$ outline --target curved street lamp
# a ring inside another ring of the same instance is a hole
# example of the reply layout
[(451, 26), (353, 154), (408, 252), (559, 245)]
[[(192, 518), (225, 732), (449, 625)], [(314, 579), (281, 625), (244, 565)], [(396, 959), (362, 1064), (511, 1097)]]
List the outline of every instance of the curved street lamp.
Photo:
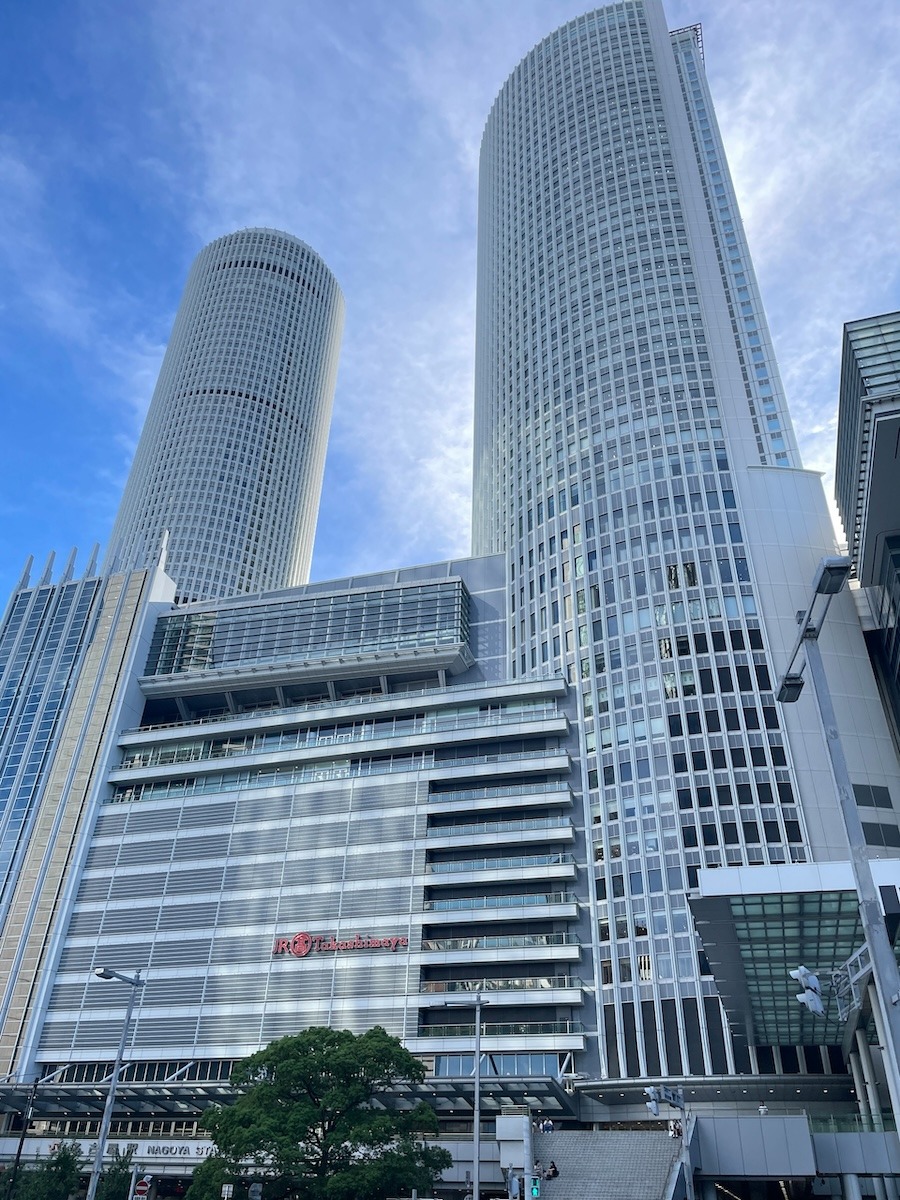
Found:
[(861, 926), (871, 962), (872, 975), (886, 1030), (885, 1045), (888, 1090), (895, 1117), (900, 1120), (900, 974), (885, 922), (870, 864), (868, 849), (839, 732), (830, 689), (824, 667), (818, 639), (833, 596), (841, 591), (851, 572), (852, 560), (844, 556), (822, 558), (815, 575), (811, 599), (806, 610), (797, 614), (799, 630), (785, 673), (779, 683), (776, 699), (781, 703), (794, 703), (799, 699), (804, 683), (802, 664), (798, 671), (795, 665), (802, 649), (809, 672), (822, 725), (850, 853), (850, 864), (858, 900)]
[(86, 1200), (95, 1200), (102, 1170), (104, 1156), (112, 1117), (114, 1101), (136, 998), (145, 981), (140, 978), (140, 970), (133, 977), (107, 968), (101, 967), (94, 970), (94, 976), (104, 980), (115, 980), (128, 984), (130, 988), (128, 1002), (119, 1045), (110, 1080), (94, 1157)]

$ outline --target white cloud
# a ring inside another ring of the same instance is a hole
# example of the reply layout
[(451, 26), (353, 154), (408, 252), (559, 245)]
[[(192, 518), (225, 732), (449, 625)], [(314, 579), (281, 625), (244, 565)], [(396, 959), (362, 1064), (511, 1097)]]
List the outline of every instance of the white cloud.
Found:
[[(124, 22), (110, 0), (80, 8), (74, 78), (94, 105), (76, 119), (60, 109), (57, 138), (45, 141), (23, 122), (18, 137), (0, 143), (0, 251), (20, 308), (80, 358), (88, 414), (107, 443), (105, 497), (117, 489), (147, 401), (188, 261), (205, 241), (244, 224), (272, 224), (298, 234), (323, 255), (344, 289), (348, 312), (315, 570), (333, 575), (461, 553), (468, 545), (478, 149), (487, 113), (506, 76), (535, 42), (584, 9), (577, 0), (268, 0), (263, 10), (248, 0), (157, 0)], [(840, 328), (843, 320), (899, 307), (897, 194), (900, 42), (894, 2), (876, 0), (668, 0), (669, 26), (703, 20), (709, 74), (805, 459), (810, 466), (831, 469)], [(155, 280), (137, 279), (135, 262), (115, 245), (131, 238), (155, 247)], [(95, 191), (80, 191), (71, 180), (75, 171), (91, 178)], [(105, 243), (94, 231), (106, 221), (113, 231)], [(110, 245), (125, 257), (110, 265)]]
[(900, 223), (896, 218), (900, 99), (895, 83), (900, 69), (900, 33), (894, 4), (867, 0), (855, 6), (804, 2), (788, 5), (766, 0), (751, 5), (732, 0), (711, 10), (707, 39), (708, 67), (718, 114), (805, 464), (827, 473), (826, 488), (831, 489), (842, 322), (900, 307)]

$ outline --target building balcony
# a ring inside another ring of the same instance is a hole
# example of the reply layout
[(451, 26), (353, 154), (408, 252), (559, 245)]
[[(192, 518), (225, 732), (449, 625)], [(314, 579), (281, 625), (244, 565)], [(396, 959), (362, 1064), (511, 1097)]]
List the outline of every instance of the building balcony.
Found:
[(499, 920), (576, 919), (578, 914), (577, 902), (571, 894), (563, 891), (548, 892), (513, 895), (504, 894), (427, 900), (423, 905), (422, 923), (432, 924), (457, 922), (464, 913), (470, 921)]
[(276, 731), (297, 724), (298, 718), (310, 724), (327, 720), (370, 720), (393, 714), (400, 715), (414, 708), (416, 712), (439, 712), (451, 702), (455, 705), (469, 703), (501, 702), (511, 700), (537, 700), (563, 697), (568, 687), (560, 676), (550, 679), (497, 683), (479, 683), (464, 687), (455, 687), (451, 693), (445, 688), (427, 688), (344, 698), (326, 697), (281, 705), (232, 710), (224, 708), (219, 712), (156, 724), (131, 728), (122, 732), (118, 741), (121, 747), (168, 742), (184, 737), (185, 731), (214, 726), (216, 735), (235, 733), (243, 736), (250, 728)]
[(566, 735), (569, 721), (550, 703), (535, 706), (529, 710), (443, 716), (439, 713), (416, 717), (385, 717), (358, 721), (344, 728), (319, 729), (314, 727), (272, 732), (236, 732), (193, 740), (128, 746), (116, 771), (146, 771), (150, 768), (184, 764), (220, 763), (224, 759), (239, 760), (271, 757), (278, 761), (286, 761), (325, 748), (330, 755), (335, 746), (346, 747), (363, 746), (370, 752), (401, 747), (413, 747), (424, 741), (430, 747), (492, 738), (501, 730), (505, 736)]
[[(498, 742), (498, 726), (486, 724), (482, 728), (457, 730), (442, 737), (383, 736), (366, 739), (339, 734), (325, 735), (318, 739), (297, 741), (293, 746), (256, 744), (253, 739), (219, 739), (221, 745), (213, 754), (208, 744), (154, 747), (145, 755), (137, 749), (128, 751), (124, 761), (109, 773), (110, 782), (132, 781), (136, 777), (149, 781), (168, 778), (175, 771), (190, 769), (192, 775), (214, 774), (225, 769), (251, 769), (255, 767), (304, 765), (340, 758), (348, 759), (361, 755), (368, 757), (414, 754), (426, 759), (424, 768), (452, 772), (462, 767), (470, 774), (473, 767), (489, 764), (506, 764), (526, 760), (529, 770), (550, 770), (554, 768), (537, 764), (534, 760), (558, 760), (562, 752), (557, 748), (526, 751), (478, 753), (477, 745), (472, 747), (472, 754), (443, 758), (436, 747), (450, 748), (455, 742), (465, 747), (479, 740)], [(564, 717), (552, 723), (542, 722), (527, 726), (521, 722), (503, 726), (503, 737), (564, 733), (568, 725)]]
[(471, 787), (455, 791), (434, 792), (428, 796), (429, 812), (440, 813), (464, 813), (495, 809), (500, 803), (506, 809), (520, 807), (571, 807), (575, 800), (568, 783), (549, 780), (542, 784), (516, 784), (493, 786)]
[[(547, 1050), (583, 1050), (585, 1042), (584, 1027), (580, 1021), (567, 1020), (497, 1023), (482, 1024), (481, 1047), (483, 1053), (513, 1049), (519, 1052)], [(474, 1023), (464, 1024), (451, 1024), (419, 1027), (416, 1039), (406, 1039), (405, 1044), (410, 1051), (419, 1054), (447, 1052), (471, 1053), (474, 1034)]]
[(564, 891), (513, 895), (501, 894), (497, 895), (445, 898), (424, 901), (423, 908), (424, 912), (456, 912), (493, 907), (517, 907), (565, 903), (575, 903), (574, 898)]
[(538, 854), (471, 859), (426, 864), (426, 875), (418, 877), (417, 882), (430, 888), (480, 882), (514, 882), (523, 878), (573, 881), (576, 875), (576, 866), (574, 856), (566, 852), (550, 852)]
[(504, 775), (519, 775), (523, 773), (570, 774), (572, 767), (571, 759), (566, 751), (558, 748), (549, 748), (540, 750), (478, 755), (467, 757), (436, 759), (428, 769), (431, 776), (452, 779), (463, 777), (476, 779), (493, 780)]
[(118, 802), (231, 792), (258, 787), (264, 788), (393, 774), (410, 774), (419, 779), (435, 774), (442, 777), (458, 774), (470, 777), (484, 774), (492, 778), (507, 773), (557, 771), (571, 768), (569, 757), (557, 751), (540, 750), (527, 752), (492, 753), (449, 760), (436, 760), (431, 750), (404, 751), (380, 756), (354, 757), (350, 754), (332, 760), (278, 763), (270, 756), (260, 756), (260, 763), (243, 762), (239, 764), (202, 764), (216, 769), (206, 773), (193, 764), (187, 776), (183, 766), (149, 768), (136, 779), (137, 772), (112, 772), (109, 778), (114, 787), (113, 802)]
[(420, 961), (424, 964), (464, 964), (488, 961), (492, 963), (543, 962), (557, 963), (578, 961), (581, 956), (581, 945), (577, 935), (566, 933), (511, 933), (448, 938), (430, 937), (422, 939)]
[(495, 821), (484, 821), (432, 828), (427, 831), (427, 849), (458, 846), (462, 837), (472, 846), (487, 846), (515, 841), (518, 845), (522, 843), (574, 842), (575, 831), (570, 818), (563, 816), (553, 816)]
[(570, 1006), (583, 1003), (583, 983), (579, 978), (548, 973), (543, 975), (512, 977), (501, 979), (424, 981), (421, 986), (419, 1002), (421, 1007), (438, 1007), (445, 1004), (448, 996), (453, 997), (456, 1004), (477, 993), (486, 994), (503, 993), (502, 1003), (512, 1005), (545, 1004)]

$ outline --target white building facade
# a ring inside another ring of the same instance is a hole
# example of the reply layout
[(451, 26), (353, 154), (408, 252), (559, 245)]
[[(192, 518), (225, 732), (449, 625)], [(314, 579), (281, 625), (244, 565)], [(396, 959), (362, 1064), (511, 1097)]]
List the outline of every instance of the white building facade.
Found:
[(167, 570), (177, 583), (179, 600), (195, 601), (301, 584), (308, 580), (343, 325), (344, 303), (340, 288), (322, 259), (299, 238), (270, 229), (246, 229), (221, 237), (200, 251), (191, 270), (112, 534), (107, 564), (155, 564), (164, 534), (168, 530)]
[[(668, 33), (660, 0), (625, 0), (566, 24), (535, 47), (507, 80), (490, 113), (482, 146), (479, 228), (474, 519), (474, 552), (507, 552), (511, 673), (523, 678), (561, 671), (577, 694), (581, 777), (594, 880), (584, 898), (592, 910), (598, 1007), (597, 1066), (588, 1053), (587, 1070), (609, 1079), (825, 1071), (839, 1032), (794, 1021), (793, 1041), (818, 1042), (801, 1055), (734, 1039), (685, 903), (702, 867), (786, 864), (847, 857), (817, 716), (809, 699), (785, 714), (773, 697), (818, 560), (835, 546), (819, 477), (801, 468), (705, 76), (699, 26)], [(829, 667), (855, 780), (897, 791), (896, 763), (851, 601), (845, 596), (829, 628)]]

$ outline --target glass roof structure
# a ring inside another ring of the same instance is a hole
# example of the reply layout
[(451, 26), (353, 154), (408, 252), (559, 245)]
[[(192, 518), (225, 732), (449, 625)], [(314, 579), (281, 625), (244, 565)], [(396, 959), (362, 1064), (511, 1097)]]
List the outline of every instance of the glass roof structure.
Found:
[[(735, 1038), (757, 1045), (837, 1045), (843, 1041), (844, 1026), (830, 977), (864, 945), (858, 900), (848, 863), (830, 863), (780, 868), (776, 870), (734, 868), (727, 871), (701, 871), (700, 890), (688, 899)], [(815, 1016), (796, 999), (802, 988), (789, 974), (803, 964), (820, 979), (825, 1017)], [(896, 866), (884, 860), (871, 863), (883, 901), (888, 888), (896, 896)]]

